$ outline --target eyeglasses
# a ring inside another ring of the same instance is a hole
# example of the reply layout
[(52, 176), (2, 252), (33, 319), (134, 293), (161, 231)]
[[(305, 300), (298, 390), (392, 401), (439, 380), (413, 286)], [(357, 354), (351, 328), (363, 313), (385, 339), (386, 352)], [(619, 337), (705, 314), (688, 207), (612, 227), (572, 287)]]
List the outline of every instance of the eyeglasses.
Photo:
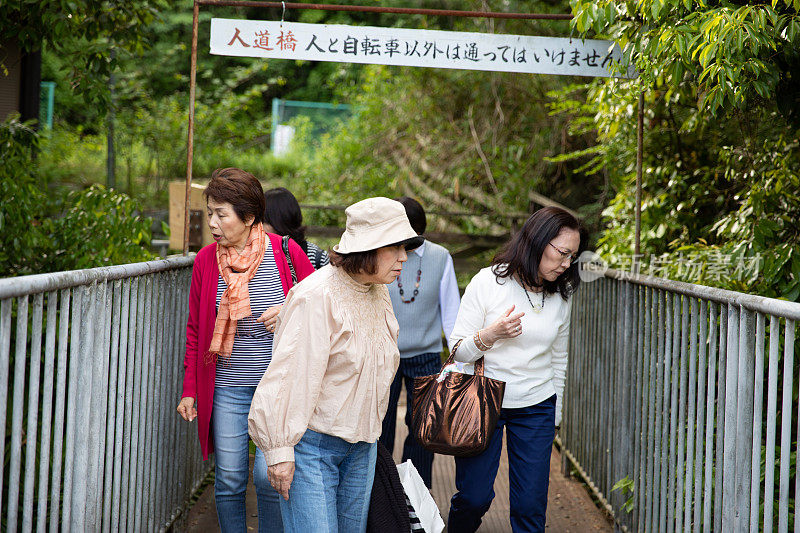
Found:
[(561, 257), (561, 261), (568, 258), (570, 264), (574, 264), (578, 259), (578, 254), (573, 254), (558, 247), (551, 243), (547, 243), (551, 246), (559, 253)]

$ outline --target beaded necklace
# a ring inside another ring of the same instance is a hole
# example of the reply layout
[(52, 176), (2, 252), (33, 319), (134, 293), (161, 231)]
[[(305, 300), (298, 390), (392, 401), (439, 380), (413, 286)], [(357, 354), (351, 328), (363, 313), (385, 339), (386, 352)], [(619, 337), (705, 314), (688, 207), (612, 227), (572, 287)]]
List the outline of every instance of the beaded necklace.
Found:
[(542, 294), (542, 301), (541, 305), (537, 307), (537, 306), (533, 304), (528, 293), (528, 291), (523, 285), (523, 289), (528, 300), (532, 308), (535, 313), (540, 313), (542, 310), (544, 306), (545, 302), (545, 292), (543, 288), (541, 292)]
[(419, 263), (415, 285), (415, 287), (412, 296), (409, 300), (404, 299), (404, 292), (402, 283), (400, 277), (398, 276), (397, 280), (400, 298), (402, 302), (406, 304), (414, 302), (416, 297), (419, 293), (420, 282), (421, 278), (421, 265), (422, 257), (418, 255), (419, 259)]

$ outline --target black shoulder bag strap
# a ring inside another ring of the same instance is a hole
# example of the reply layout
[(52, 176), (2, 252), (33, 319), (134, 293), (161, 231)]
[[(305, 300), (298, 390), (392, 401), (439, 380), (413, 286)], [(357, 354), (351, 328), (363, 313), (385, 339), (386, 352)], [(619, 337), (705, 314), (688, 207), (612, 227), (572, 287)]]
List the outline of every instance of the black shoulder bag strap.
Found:
[(293, 286), (297, 284), (297, 277), (295, 269), (290, 256), (288, 242), (289, 244), (289, 236), (283, 236), (282, 241), (282, 248), (289, 267), (291, 273), (292, 283)]

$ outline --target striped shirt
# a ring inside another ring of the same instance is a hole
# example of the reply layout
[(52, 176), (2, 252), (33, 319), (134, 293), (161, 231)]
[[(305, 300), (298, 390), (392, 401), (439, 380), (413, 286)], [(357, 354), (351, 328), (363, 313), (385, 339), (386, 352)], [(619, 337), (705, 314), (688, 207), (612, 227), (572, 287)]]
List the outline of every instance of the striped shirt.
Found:
[[(285, 298), (271, 245), (268, 240), (264, 257), (255, 275), (248, 285), (252, 315), (238, 321), (232, 353), (230, 359), (218, 358), (215, 382), (215, 386), (243, 386), (256, 387), (271, 361), (272, 354), (273, 334), (267, 331), (265, 325), (256, 321), (269, 307), (282, 304)], [(218, 281), (216, 301), (218, 311), (220, 299), (227, 285), (220, 274)]]
[(316, 271), (329, 263), (329, 257), (327, 252), (312, 242), (306, 241), (307, 245), (306, 254)]

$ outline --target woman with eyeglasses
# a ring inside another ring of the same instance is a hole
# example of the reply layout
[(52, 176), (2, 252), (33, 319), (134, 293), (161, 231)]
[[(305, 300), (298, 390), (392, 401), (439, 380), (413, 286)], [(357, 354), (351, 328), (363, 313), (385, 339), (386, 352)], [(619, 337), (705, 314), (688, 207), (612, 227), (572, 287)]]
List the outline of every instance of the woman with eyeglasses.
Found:
[(510, 491), (510, 519), (513, 532), (544, 532), (551, 450), (556, 430), (560, 424), (562, 400), (566, 375), (571, 299), (580, 282), (577, 258), (587, 248), (588, 234), (577, 219), (563, 209), (548, 206), (531, 215), (522, 228), (493, 260), (492, 266), (482, 269), (467, 285), (450, 339), (450, 345), (461, 342), (456, 348), (455, 359), (462, 362), (473, 362), (484, 356), (484, 375), (506, 382), (500, 418), (486, 450), (475, 457), (456, 457), (456, 494), (452, 497), (447, 531), (472, 532), (477, 530), (494, 497), (493, 487), (499, 464), (504, 428), (507, 432)]

